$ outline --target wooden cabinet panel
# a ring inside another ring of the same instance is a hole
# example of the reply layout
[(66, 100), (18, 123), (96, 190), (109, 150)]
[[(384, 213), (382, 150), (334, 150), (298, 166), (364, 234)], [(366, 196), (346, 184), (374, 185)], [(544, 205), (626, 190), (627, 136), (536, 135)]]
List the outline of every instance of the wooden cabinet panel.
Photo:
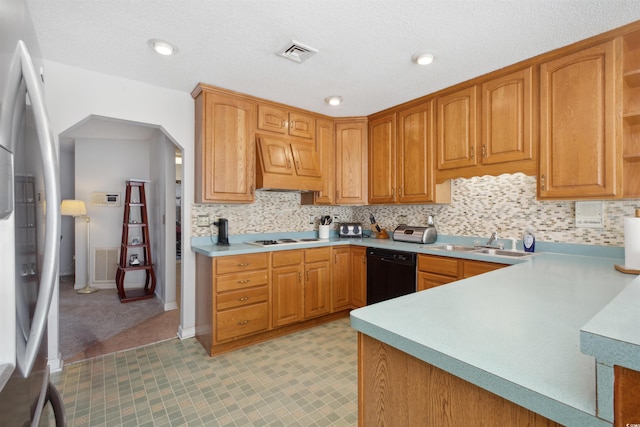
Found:
[(419, 271), (417, 274), (417, 291), (420, 291), (450, 283), (458, 279), (450, 276), (445, 276)]
[(258, 104), (258, 129), (265, 131), (308, 139), (313, 139), (315, 136), (315, 117), (296, 112), (290, 112), (285, 108), (274, 105)]
[(216, 273), (218, 274), (222, 274), (246, 271), (260, 269), (266, 269), (268, 265), (268, 253), (257, 253), (253, 254), (239, 255), (227, 257), (220, 257), (215, 259)]
[(451, 94), (442, 96), (437, 98), (437, 135), (438, 169), (443, 170), (477, 165), (476, 146), (479, 136), (479, 127), (477, 122), (478, 108), (478, 87), (474, 85)]
[(272, 259), (272, 267), (276, 268), (277, 267), (292, 265), (301, 265), (303, 262), (304, 253), (303, 250), (288, 250), (284, 251), (277, 251), (271, 253)]
[(290, 145), (289, 143), (281, 139), (260, 136), (258, 139), (259, 148), (264, 172), (272, 174), (277, 174), (290, 176), (294, 176), (294, 168)]
[(464, 260), (463, 265), (463, 273), (462, 278), (466, 278), (474, 276), (499, 269), (506, 267), (506, 265), (502, 264), (488, 262), (468, 260)]
[(356, 247), (352, 247), (350, 252), (351, 256), (351, 272), (352, 282), (351, 286), (352, 294), (352, 304), (356, 307), (361, 307), (366, 306), (367, 302), (366, 296), (367, 294), (367, 275), (366, 252), (366, 248), (362, 247)]
[(322, 188), (320, 191), (311, 193), (303, 193), (301, 196), (301, 204), (307, 204), (330, 205), (334, 203), (335, 193), (335, 165), (336, 161), (334, 144), (335, 136), (334, 124), (332, 120), (321, 119), (317, 119), (316, 124), (316, 148), (320, 164), (320, 168), (322, 177)]
[(369, 189), (368, 198), (370, 204), (389, 203), (394, 203), (396, 200), (395, 193), (396, 183), (395, 179), (396, 163), (396, 116), (394, 113), (369, 121), (368, 171), (368, 185)]
[(201, 88), (196, 97), (196, 124), (195, 201), (199, 203), (218, 202), (230, 202), (246, 203), (254, 201), (255, 177), (255, 104), (245, 99), (205, 88)]
[(297, 143), (291, 142), (291, 150), (293, 155), (293, 159), (296, 170), (296, 174), (299, 176), (321, 178), (321, 173), (319, 159), (314, 145), (306, 143)]
[(220, 342), (258, 332), (268, 329), (268, 304), (265, 302), (244, 307), (227, 310), (217, 313), (216, 318), (216, 328), (217, 340)]
[(621, 162), (617, 157), (621, 155), (621, 141), (617, 120), (617, 96), (616, 85), (619, 63), (616, 59), (615, 41), (612, 41), (541, 64), (540, 117), (540, 172), (538, 184), (540, 198), (569, 198), (576, 199), (601, 197), (606, 198), (621, 197)]
[(293, 112), (289, 114), (289, 135), (309, 139), (313, 139), (315, 136), (315, 118), (311, 116)]
[(332, 311), (334, 312), (348, 308), (351, 304), (351, 285), (352, 281), (351, 276), (351, 249), (347, 246), (335, 247), (332, 250), (333, 257), (332, 274)]
[(367, 130), (366, 121), (352, 123), (342, 122), (336, 122), (336, 198), (335, 200), (337, 204), (366, 204), (367, 198)]
[(433, 273), (440, 275), (448, 276), (456, 278), (460, 277), (462, 271), (461, 264), (461, 260), (454, 258), (422, 254), (418, 254), (418, 271)]
[(490, 80), (482, 84), (482, 135), (481, 160), (483, 164), (492, 164), (533, 159), (534, 127), (534, 101), (536, 97), (534, 81), (534, 73), (533, 66), (502, 77)]
[(216, 280), (216, 292), (224, 292), (251, 287), (265, 285), (268, 283), (268, 275), (265, 267), (263, 270), (219, 275)]
[(423, 203), (435, 201), (435, 186), (432, 127), (432, 102), (428, 102), (398, 112), (398, 123), (396, 183), (398, 187), (396, 199), (398, 203)]
[[(276, 268), (272, 269), (272, 323), (274, 327), (282, 326), (304, 320), (303, 294), (304, 290), (302, 280), (303, 266), (301, 265)], [(275, 251), (273, 254), (279, 253)]]
[(216, 299), (216, 307), (218, 311), (220, 311), (232, 308), (268, 301), (268, 288), (266, 285), (253, 288), (240, 289), (241, 290), (219, 294)]
[(322, 248), (305, 249), (304, 253), (305, 263), (311, 263), (323, 261), (329, 261), (331, 257), (331, 247), (320, 247)]
[(305, 265), (304, 307), (304, 315), (305, 319), (311, 318), (330, 313), (331, 309), (331, 285), (330, 264), (328, 260), (326, 261), (315, 262)]

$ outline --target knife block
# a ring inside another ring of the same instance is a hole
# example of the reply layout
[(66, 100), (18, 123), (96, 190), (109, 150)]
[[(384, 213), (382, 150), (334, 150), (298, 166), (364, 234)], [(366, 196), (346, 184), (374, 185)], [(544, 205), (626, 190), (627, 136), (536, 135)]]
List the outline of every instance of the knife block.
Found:
[(385, 229), (381, 229), (380, 233), (379, 231), (378, 233), (377, 230), (375, 230), (376, 238), (381, 239), (388, 239), (389, 237), (389, 236)]

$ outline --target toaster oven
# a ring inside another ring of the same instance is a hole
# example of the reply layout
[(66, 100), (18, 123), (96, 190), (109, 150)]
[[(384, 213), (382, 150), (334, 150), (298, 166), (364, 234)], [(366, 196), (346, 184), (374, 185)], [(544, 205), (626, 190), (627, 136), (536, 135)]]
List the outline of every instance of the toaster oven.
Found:
[(352, 223), (341, 223), (339, 229), (339, 238), (362, 238), (363, 234), (363, 228), (361, 223), (354, 222)]

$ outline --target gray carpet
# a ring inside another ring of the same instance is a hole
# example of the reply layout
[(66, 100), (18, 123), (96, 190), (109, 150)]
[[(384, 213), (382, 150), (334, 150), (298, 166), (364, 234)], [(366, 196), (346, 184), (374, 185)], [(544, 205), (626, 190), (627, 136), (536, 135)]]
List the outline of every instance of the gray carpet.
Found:
[(90, 347), (163, 312), (163, 306), (160, 300), (154, 298), (122, 304), (120, 301), (116, 289), (103, 289), (91, 294), (78, 294), (73, 288), (73, 276), (62, 276), (60, 280), (59, 318), (60, 338), (59, 347), (63, 360), (68, 358)]

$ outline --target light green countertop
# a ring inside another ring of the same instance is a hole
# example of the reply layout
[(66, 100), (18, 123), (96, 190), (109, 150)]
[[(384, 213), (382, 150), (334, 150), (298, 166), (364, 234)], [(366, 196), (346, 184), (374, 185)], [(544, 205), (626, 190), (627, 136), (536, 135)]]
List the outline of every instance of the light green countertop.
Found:
[[(351, 324), (355, 329), (555, 421), (571, 426), (612, 425), (612, 373), (609, 369), (614, 363), (640, 370), (640, 279), (616, 271), (613, 266), (623, 263), (624, 249), (618, 248), (536, 242), (536, 249), (544, 251), (527, 258), (509, 258), (465, 252), (452, 252), (433, 249), (440, 244), (472, 245), (472, 237), (439, 236), (435, 245), (424, 245), (369, 238), (359, 239), (330, 239), (301, 245), (260, 247), (243, 243), (250, 240), (288, 237), (299, 238), (315, 237), (314, 233), (281, 233), (249, 236), (232, 236), (230, 247), (221, 247), (209, 238), (192, 238), (192, 250), (210, 257), (326, 246), (351, 245), (377, 247), (516, 265), (446, 285), (354, 310), (351, 314)], [(596, 364), (600, 377), (598, 386), (599, 410), (596, 389)]]

